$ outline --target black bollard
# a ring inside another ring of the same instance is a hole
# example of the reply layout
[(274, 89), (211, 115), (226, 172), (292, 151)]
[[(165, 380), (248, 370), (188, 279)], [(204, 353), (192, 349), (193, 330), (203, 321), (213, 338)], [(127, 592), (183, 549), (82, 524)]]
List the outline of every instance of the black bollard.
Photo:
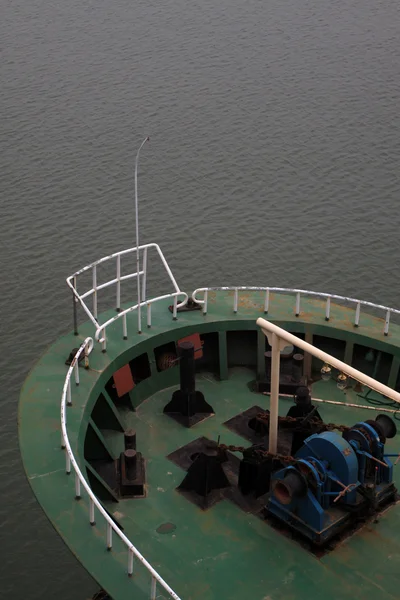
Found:
[(293, 431), (291, 450), (291, 455), (294, 456), (298, 450), (303, 446), (304, 440), (312, 434), (320, 432), (320, 427), (314, 424), (316, 420), (322, 423), (322, 419), (317, 409), (313, 406), (309, 389), (305, 386), (301, 386), (296, 390), (295, 401), (295, 405), (290, 408), (286, 416), (301, 419), (302, 419), (295, 424), (290, 426)]
[(185, 426), (190, 427), (212, 414), (214, 414), (213, 408), (206, 402), (203, 394), (199, 391), (195, 391), (195, 369), (194, 346), (192, 342), (181, 342), (178, 347), (179, 351), (180, 379), (180, 389), (174, 392), (171, 401), (164, 407), (164, 412)]
[(136, 450), (132, 449), (127, 449), (124, 453), (124, 458), (126, 470), (126, 475), (128, 480), (133, 480), (136, 478), (136, 474), (137, 456)]
[(124, 443), (125, 449), (120, 455), (117, 466), (117, 472), (119, 471), (120, 478), (119, 493), (120, 497), (142, 497), (146, 495), (146, 489), (145, 482), (146, 478), (145, 467), (145, 462), (141, 452), (137, 451), (136, 446), (136, 431), (133, 429), (129, 429), (124, 432)]
[(185, 477), (177, 489), (189, 493), (193, 496), (193, 500), (203, 509), (205, 509), (212, 505), (216, 499), (215, 493), (224, 488), (230, 487), (229, 481), (224, 471), (221, 461), (221, 457), (217, 454), (207, 454), (201, 451), (198, 456), (189, 468)]
[(246, 449), (243, 453), (243, 458), (240, 462), (238, 484), (239, 489), (243, 495), (253, 494), (255, 498), (262, 496), (270, 490), (270, 482), (272, 473), (283, 466), (278, 459), (269, 456), (265, 456), (256, 450), (264, 450), (268, 449), (262, 445), (256, 445)]
[(131, 449), (136, 450), (136, 431), (133, 429), (129, 429), (124, 432), (124, 444), (125, 450), (127, 450)]

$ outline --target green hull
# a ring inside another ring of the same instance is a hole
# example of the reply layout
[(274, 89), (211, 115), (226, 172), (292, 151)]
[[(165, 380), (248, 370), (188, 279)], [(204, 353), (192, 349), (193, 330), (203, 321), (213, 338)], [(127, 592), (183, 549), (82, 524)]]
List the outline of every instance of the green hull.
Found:
[[(265, 372), (265, 338), (254, 323), (263, 310), (263, 295), (253, 294), (242, 298), (238, 314), (232, 315), (232, 294), (220, 293), (217, 300), (209, 294), (209, 308), (206, 317), (199, 311), (179, 313), (177, 321), (173, 321), (165, 303), (154, 304), (152, 328), (123, 341), (118, 326), (110, 331), (105, 354), (96, 347), (90, 356), (90, 370), (80, 369), (80, 385), (72, 390), (73, 405), (67, 409), (68, 434), (73, 452), (84, 475), (104, 498), (104, 505), (136, 547), (182, 599), (282, 600), (337, 599), (393, 599), (399, 597), (400, 533), (400, 512), (397, 505), (387, 509), (376, 522), (370, 522), (319, 558), (290, 535), (243, 511), (226, 499), (204, 512), (176, 491), (186, 472), (167, 458), (171, 452), (201, 436), (235, 445), (249, 445), (248, 441), (228, 429), (223, 423), (251, 406), (257, 405), (268, 408), (270, 397), (250, 391), (249, 384)], [(82, 327), (78, 338), (71, 334), (59, 339), (46, 353), (31, 372), (22, 390), (19, 409), (19, 429), (21, 452), (28, 479), (41, 505), (56, 529), (85, 568), (114, 599), (149, 598), (150, 575), (136, 560), (132, 577), (127, 577), (128, 555), (125, 545), (114, 534), (112, 552), (107, 551), (105, 522), (98, 513), (94, 527), (89, 525), (89, 505), (85, 493), (80, 500), (74, 500), (74, 476), (66, 476), (64, 452), (60, 448), (60, 401), (67, 368), (64, 363), (71, 350), (92, 333), (90, 323)], [(352, 324), (352, 310), (332, 305), (330, 322), (325, 321), (324, 303), (314, 300), (303, 300), (301, 316), (294, 317), (290, 299), (283, 296), (271, 303), (270, 320), (310, 340), (321, 335), (327, 348), (349, 363), (356, 358), (358, 344), (385, 353), (380, 369), (385, 383), (395, 387), (400, 361), (400, 328), (392, 323), (389, 336), (383, 336), (382, 320), (364, 314), (357, 329)], [(197, 375), (196, 386), (215, 409), (215, 415), (187, 430), (162, 412), (179, 380), (178, 366), (158, 372), (153, 349), (194, 333), (214, 333), (218, 341), (216, 361)], [(147, 498), (113, 501), (113, 494), (96, 474), (88, 458), (88, 442), (94, 455), (117, 458), (124, 448), (123, 430), (131, 427), (137, 430), (137, 447), (146, 459)], [(149, 356), (151, 375), (129, 393), (130, 406), (117, 406), (104, 388), (115, 371), (143, 353)], [(318, 408), (325, 421), (350, 425), (376, 415), (367, 410), (321, 403)], [(352, 388), (342, 392), (331, 382), (316, 381), (312, 388), (312, 397), (368, 405)], [(285, 415), (290, 405), (290, 398), (281, 398), (280, 413)], [(389, 453), (399, 451), (396, 437), (387, 443)], [(158, 585), (157, 598), (169, 597)], [(366, 362), (363, 367), (373, 373), (374, 364)], [(395, 471), (395, 483), (400, 486), (400, 471)], [(254, 332), (243, 337), (229, 332)], [(135, 317), (130, 315), (132, 332)]]

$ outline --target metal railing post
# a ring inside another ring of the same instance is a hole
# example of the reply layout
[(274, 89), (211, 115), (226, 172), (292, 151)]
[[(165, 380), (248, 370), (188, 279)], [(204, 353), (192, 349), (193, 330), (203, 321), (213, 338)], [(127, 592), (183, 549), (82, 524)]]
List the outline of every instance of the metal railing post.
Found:
[(116, 311), (120, 313), (121, 307), (121, 258), (120, 254), (117, 255), (116, 264), (116, 276), (117, 280), (116, 289)]
[(151, 303), (147, 303), (147, 327), (150, 328), (151, 326)]
[(96, 265), (94, 265), (92, 270), (92, 274), (93, 294), (93, 315), (96, 320), (98, 315), (97, 310), (98, 310), (97, 305), (97, 269)]
[(89, 369), (89, 357), (88, 344), (85, 345), (84, 354), (84, 365), (85, 369)]
[(107, 524), (107, 550), (110, 551), (112, 550), (112, 527), (110, 523), (108, 521)]
[[(76, 299), (74, 291), (72, 291), (73, 305), (73, 314), (74, 334), (75, 336), (79, 335), (78, 328), (77, 306), (77, 299)], [(76, 276), (74, 277), (73, 278), (73, 285), (75, 291), (77, 287), (77, 280)]]
[(128, 551), (128, 576), (132, 578), (133, 572), (134, 558), (134, 554), (130, 547)]
[(71, 472), (71, 462), (69, 454), (67, 450), (65, 450), (66, 462), (66, 473), (68, 476)]
[(235, 288), (234, 293), (234, 309), (233, 309), (235, 314), (237, 314), (238, 308), (238, 292), (237, 288)]
[(105, 353), (106, 351), (106, 330), (104, 327), (102, 330), (101, 336), (102, 340), (101, 345), (102, 343), (102, 352)]
[(265, 294), (264, 309), (264, 313), (267, 314), (269, 310), (270, 295), (270, 291), (271, 290), (267, 289)]
[(391, 311), (389, 310), (387, 310), (385, 319), (384, 334), (386, 336), (387, 336), (389, 331), (390, 317)]
[(208, 296), (208, 292), (207, 289), (204, 293), (203, 311), (203, 315), (206, 315), (207, 313)]
[(329, 296), (326, 301), (325, 319), (327, 321), (329, 321), (330, 317), (330, 311), (331, 299)]
[(80, 481), (77, 471), (75, 474), (75, 497), (78, 501), (81, 497), (81, 494)]
[(74, 369), (75, 381), (76, 385), (78, 386), (80, 382), (79, 369), (79, 359), (77, 359), (75, 365)]
[(127, 324), (127, 317), (126, 312), (123, 316), (123, 339), (126, 340), (128, 339)]
[(174, 296), (173, 307), (173, 320), (177, 320), (177, 307), (178, 299), (176, 295)]
[(71, 383), (69, 379), (67, 387), (67, 405), (70, 406), (72, 405), (71, 390)]
[(297, 292), (296, 295), (296, 302), (295, 315), (297, 318), (300, 314), (300, 292)]
[(359, 326), (360, 312), (360, 307), (361, 309), (360, 302), (357, 302), (356, 310), (355, 315), (355, 321), (354, 326), (357, 327)]
[(93, 501), (91, 497), (89, 503), (89, 515), (90, 525), (93, 526), (95, 525), (95, 506)]
[(142, 281), (142, 301), (144, 302), (146, 301), (146, 297), (147, 289), (146, 291), (147, 279), (147, 247), (145, 247), (143, 252), (142, 267), (143, 272)]

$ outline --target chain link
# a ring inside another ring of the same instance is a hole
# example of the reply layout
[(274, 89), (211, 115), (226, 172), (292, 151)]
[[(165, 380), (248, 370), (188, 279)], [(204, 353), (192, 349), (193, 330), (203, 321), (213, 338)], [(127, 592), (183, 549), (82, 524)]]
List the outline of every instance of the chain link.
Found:
[(246, 448), (242, 446), (238, 446), (221, 444), (217, 447), (222, 450), (227, 450), (233, 452), (239, 452), (243, 454), (246, 450), (263, 457), (274, 459), (276, 459), (283, 463), (291, 464), (295, 464), (297, 461), (293, 456), (276, 453), (272, 453), (266, 450), (262, 450), (261, 448), (254, 447)]
[[(331, 431), (336, 430), (343, 432), (350, 430), (350, 427), (343, 425), (339, 425), (332, 423), (323, 423), (320, 419), (314, 418), (306, 421), (306, 417), (278, 417), (278, 423), (288, 423), (301, 425), (302, 423), (307, 426), (311, 426), (315, 429), (319, 429), (318, 433), (325, 431)], [(292, 456), (274, 453), (255, 447), (249, 447), (219, 444), (218, 449), (234, 452), (239, 452), (243, 454), (246, 450), (262, 457), (279, 460), (282, 463), (292, 465), (296, 463), (297, 459)], [(265, 423), (269, 423), (269, 413), (259, 413), (256, 418), (260, 421)]]
[[(314, 418), (307, 420), (307, 416), (303, 417), (293, 417), (287, 416), (285, 417), (278, 417), (278, 423), (288, 423), (302, 425), (302, 422), (305, 426), (312, 425), (314, 429), (319, 429), (319, 432), (337, 430), (341, 432), (349, 431), (352, 428), (344, 425), (340, 425), (333, 423), (325, 423), (318, 419)], [(269, 419), (270, 417), (269, 413), (259, 413), (256, 418), (262, 422), (269, 423)]]

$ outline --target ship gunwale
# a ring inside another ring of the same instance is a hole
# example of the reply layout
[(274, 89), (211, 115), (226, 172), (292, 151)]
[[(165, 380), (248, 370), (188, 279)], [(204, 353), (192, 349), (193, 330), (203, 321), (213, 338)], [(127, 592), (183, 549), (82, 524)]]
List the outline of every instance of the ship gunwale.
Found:
[[(99, 551), (99, 546), (105, 546), (101, 533), (93, 535), (93, 528), (88, 527), (88, 517), (81, 502), (73, 502), (73, 484), (65, 475), (64, 460), (60, 451), (59, 400), (65, 377), (65, 360), (72, 348), (91, 333), (92, 324), (88, 323), (81, 327), (79, 336), (70, 334), (59, 339), (43, 356), (31, 372), (22, 390), (19, 411), (19, 430), (21, 450), (25, 469), (33, 490), (56, 529), (92, 575), (117, 598), (132, 592), (133, 586), (144, 593), (147, 586), (146, 577), (140, 582), (140, 575), (132, 581), (123, 576), (127, 558), (119, 551), (113, 551), (114, 560), (106, 560), (108, 555)], [(152, 327), (130, 340), (122, 340), (118, 330), (109, 330), (107, 352), (102, 354), (97, 347), (90, 356), (90, 371), (82, 374), (80, 387), (73, 391), (74, 410), (68, 412), (68, 424), (71, 446), (82, 469), (86, 467), (82, 459), (84, 438), (88, 420), (98, 394), (114, 371), (139, 354), (147, 347), (196, 332), (225, 332), (235, 330), (258, 330), (255, 321), (264, 311), (263, 293), (253, 292), (242, 293), (238, 313), (232, 314), (232, 291), (209, 293), (207, 315), (197, 311), (178, 314), (178, 319), (173, 321), (165, 301), (154, 306)], [(350, 344), (358, 343), (392, 354), (398, 362), (400, 355), (400, 327), (392, 322), (388, 336), (383, 333), (383, 320), (363, 312), (359, 327), (355, 328), (352, 309), (331, 303), (330, 321), (326, 321), (324, 302), (311, 298), (302, 298), (302, 312), (297, 318), (293, 312), (293, 300), (275, 292), (268, 317), (271, 321), (295, 333), (325, 336), (344, 340)], [(155, 374), (152, 388), (138, 394), (138, 402), (174, 383), (169, 374)], [(91, 560), (89, 548), (95, 548), (95, 559)], [(56, 487), (59, 493), (57, 501), (51, 493)], [(184, 588), (183, 598), (193, 597)], [(116, 565), (121, 576), (116, 577)], [(84, 540), (88, 540), (86, 549)]]

